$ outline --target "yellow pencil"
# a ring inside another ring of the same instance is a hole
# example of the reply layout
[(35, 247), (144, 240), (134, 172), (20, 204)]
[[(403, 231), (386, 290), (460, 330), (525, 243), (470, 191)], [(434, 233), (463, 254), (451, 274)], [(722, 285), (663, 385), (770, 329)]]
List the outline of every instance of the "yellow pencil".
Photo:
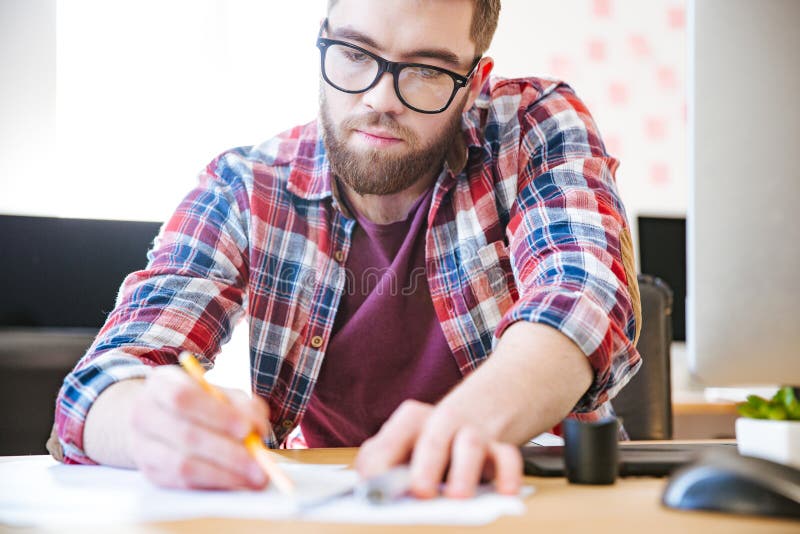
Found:
[[(268, 476), (285, 495), (293, 495), (295, 487), (293, 483), (273, 459), (258, 434), (253, 431), (244, 439), (245, 447)], [(180, 363), (187, 372), (204, 390), (217, 399), (225, 403), (230, 402), (222, 393), (206, 380), (204, 376), (205, 372), (203, 368), (192, 353), (188, 351), (183, 351), (179, 358)]]

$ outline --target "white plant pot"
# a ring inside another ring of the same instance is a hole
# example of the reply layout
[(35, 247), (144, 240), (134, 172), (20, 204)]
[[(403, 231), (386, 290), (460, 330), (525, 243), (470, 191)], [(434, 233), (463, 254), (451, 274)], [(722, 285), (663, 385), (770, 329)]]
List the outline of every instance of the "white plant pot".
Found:
[(736, 432), (737, 446), (740, 454), (750, 456), (757, 457), (792, 466), (800, 470), (800, 421), (782, 421), (741, 417), (736, 420)]

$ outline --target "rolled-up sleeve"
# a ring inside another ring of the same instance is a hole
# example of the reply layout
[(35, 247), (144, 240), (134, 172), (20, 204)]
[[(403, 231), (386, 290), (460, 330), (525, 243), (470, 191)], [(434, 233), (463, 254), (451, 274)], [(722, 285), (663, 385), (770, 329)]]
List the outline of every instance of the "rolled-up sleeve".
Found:
[(211, 365), (222, 344), (229, 339), (233, 328), (243, 315), (243, 302), (248, 274), (246, 215), (248, 211), (248, 197), (231, 164), (237, 158), (224, 154), (211, 163), (200, 176), (198, 186), (186, 196), (156, 238), (145, 268), (126, 277), (118, 294), (116, 304), (92, 345), (64, 381), (56, 401), (55, 424), (64, 459), (67, 463), (94, 463), (84, 452), (83, 433), (86, 417), (94, 401), (107, 387), (121, 380), (145, 377), (152, 366), (176, 363), (181, 350), (189, 350), (201, 356), (206, 367)]
[(508, 326), (518, 320), (548, 324), (572, 340), (587, 356), (595, 375), (592, 384), (572, 411), (578, 414), (593, 411), (615, 396), (639, 368), (641, 361), (635, 346), (641, 319), (632, 245), (624, 208), (617, 190), (614, 175), (619, 163), (606, 153), (595, 124), (583, 104), (566, 85), (529, 107), (521, 118), (520, 148), (517, 189), (507, 228), (511, 260), (520, 298), (504, 315), (495, 334), (498, 339)]

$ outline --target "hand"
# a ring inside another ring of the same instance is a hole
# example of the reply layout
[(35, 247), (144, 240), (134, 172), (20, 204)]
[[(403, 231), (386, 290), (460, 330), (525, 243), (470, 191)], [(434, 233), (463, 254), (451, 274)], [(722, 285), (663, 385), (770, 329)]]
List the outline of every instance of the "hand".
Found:
[(246, 488), (261, 489), (268, 483), (267, 477), (249, 454), (243, 444), (244, 437), (254, 430), (263, 437), (268, 433), (268, 407), (260, 398), (249, 399), (242, 391), (222, 389), (231, 402), (226, 404), (208, 394), (178, 366), (163, 366), (153, 370), (138, 394), (131, 412), (132, 428), (130, 443), (130, 455), (137, 467), (146, 477), (159, 486), (175, 488), (224, 489)]
[(420, 498), (430, 498), (438, 495), (440, 483), (447, 470), (444, 496), (456, 498), (472, 497), (481, 479), (494, 480), (497, 491), (504, 494), (517, 494), (521, 485), (522, 475), (522, 456), (517, 446), (489, 439), (465, 414), (457, 413), (441, 404), (435, 407), (431, 405), (409, 400), (400, 405), (376, 435), (363, 443), (356, 460), (356, 468), (364, 478), (375, 476), (397, 465), (411, 460), (411, 494)]

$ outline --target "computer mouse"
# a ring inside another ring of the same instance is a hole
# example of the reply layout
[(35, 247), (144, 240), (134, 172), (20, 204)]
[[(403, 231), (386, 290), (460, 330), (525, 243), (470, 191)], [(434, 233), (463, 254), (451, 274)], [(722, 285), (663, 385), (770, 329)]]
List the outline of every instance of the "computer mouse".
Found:
[(757, 515), (777, 517), (800, 518), (800, 470), (781, 464), (758, 458), (743, 456), (734, 451), (715, 451), (680, 469), (672, 474), (662, 496), (662, 504), (677, 509), (714, 511), (736, 514)]

